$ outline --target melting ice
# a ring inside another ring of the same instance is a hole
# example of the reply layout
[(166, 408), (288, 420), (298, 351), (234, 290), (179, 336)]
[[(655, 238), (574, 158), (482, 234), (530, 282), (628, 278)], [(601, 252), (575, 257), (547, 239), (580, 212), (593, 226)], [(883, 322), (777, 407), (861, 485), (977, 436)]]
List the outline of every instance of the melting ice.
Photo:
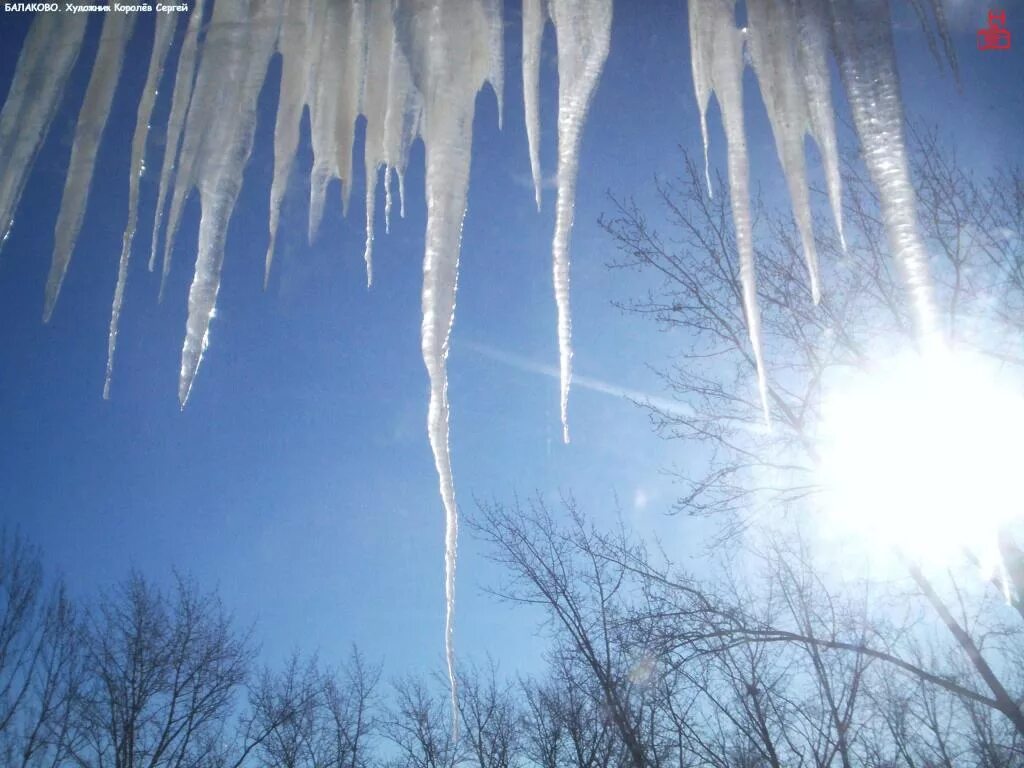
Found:
[[(371, 283), (376, 189), (383, 175), (386, 228), (391, 216), (393, 178), (404, 210), (405, 174), (411, 144), (418, 136), (425, 142), (427, 219), (422, 288), (422, 352), (430, 383), (427, 429), (445, 512), (446, 650), (454, 700), (453, 621), (457, 510), (450, 456), (446, 364), (454, 313), (463, 220), (466, 215), (475, 97), (487, 82), (496, 92), (501, 123), (504, 73), (503, 24), (499, 0), (217, 0), (210, 13), (204, 0), (193, 4), (177, 53), (149, 259), (153, 271), (163, 232), (160, 292), (162, 296), (185, 201), (197, 190), (202, 214), (181, 360), (179, 400), (186, 404), (206, 347), (220, 284), (225, 238), (253, 141), (258, 96), (275, 53), (282, 57), (268, 216), (269, 242), (264, 263), (265, 280), (270, 276), (283, 199), (298, 145), (302, 115), (309, 112), (314, 160), (310, 178), (309, 237), (316, 236), (330, 179), (339, 179), (346, 208), (353, 184), (353, 142), (357, 117), (365, 117), (366, 281)], [(706, 114), (712, 94), (718, 101), (725, 133), (730, 197), (739, 255), (742, 297), (765, 415), (769, 409), (769, 391), (761, 340), (749, 199), (749, 173), (742, 101), (745, 45), (757, 77), (786, 179), (815, 300), (820, 291), (803, 152), (804, 136), (810, 134), (821, 152), (834, 221), (842, 238), (841, 195), (827, 51), (831, 39), (871, 178), (878, 189), (889, 242), (910, 290), (923, 334), (932, 333), (934, 312), (924, 250), (918, 233), (902, 131), (902, 113), (887, 0), (747, 0), (748, 28), (735, 25), (735, 0), (689, 0), (689, 20), (692, 72), (707, 163), (709, 137)], [(582, 129), (611, 44), (612, 0), (523, 0), (522, 57), (526, 127), (535, 200), (541, 207), (539, 84), (543, 30), (549, 19), (556, 30), (558, 79), (558, 161), (552, 258), (561, 377), (560, 402), (565, 440), (572, 353), (569, 299), (570, 243)], [(0, 245), (7, 239), (28, 173), (52, 122), (85, 37), (86, 14), (38, 14), (25, 41), (0, 117)], [(44, 318), (54, 310), (82, 222), (101, 140), (136, 18), (134, 14), (107, 15), (75, 131), (45, 296)], [(104, 396), (109, 394), (119, 322), (137, 222), (139, 189), (149, 125), (179, 17), (159, 15), (131, 145), (128, 209), (110, 323)], [(930, 0), (942, 43), (953, 58), (939, 0)]]

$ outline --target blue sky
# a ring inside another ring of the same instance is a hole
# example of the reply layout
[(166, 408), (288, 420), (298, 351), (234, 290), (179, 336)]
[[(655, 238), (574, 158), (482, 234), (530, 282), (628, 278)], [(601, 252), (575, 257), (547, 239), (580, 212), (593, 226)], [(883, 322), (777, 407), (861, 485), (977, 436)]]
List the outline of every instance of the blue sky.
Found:
[[(0, 514), (43, 547), (50, 570), (62, 573), (76, 593), (87, 594), (122, 577), (131, 565), (162, 581), (176, 565), (220, 593), (241, 624), (254, 622), (268, 662), (296, 647), (338, 659), (352, 642), (386, 663), (388, 675), (441, 666), (443, 516), (425, 430), (427, 383), (419, 349), (419, 297), (425, 209), (422, 194), (422, 146), (415, 146), (407, 182), (407, 216), (384, 235), (380, 204), (374, 288), (364, 289), (362, 179), (357, 173), (348, 220), (341, 217), (338, 185), (330, 188), (324, 225), (313, 247), (304, 242), (310, 147), (305, 136), (285, 206), (271, 288), (262, 293), (277, 62), (262, 96), (255, 147), (229, 233), (222, 288), (209, 350), (184, 413), (176, 405), (177, 377), (198, 214), (194, 197), (182, 226), (165, 301), (156, 303), (158, 278), (144, 270), (157, 183), (152, 172), (143, 178), (140, 226), (122, 322), (112, 401), (101, 400), (106, 334), (126, 206), (129, 139), (153, 26), (147, 19), (135, 34), (102, 147), (87, 216), (55, 315), (47, 327), (40, 322), (43, 290), (75, 115), (100, 29), (95, 19), (72, 83), (30, 180), (0, 264)], [(687, 459), (686, 447), (654, 439), (641, 412), (622, 399), (576, 386), (570, 402), (573, 444), (561, 445), (557, 382), (536, 368), (558, 364), (549, 260), (553, 191), (539, 215), (534, 208), (522, 111), (518, 3), (506, 7), (506, 128), (497, 131), (495, 96), (488, 90), (478, 97), (469, 209), (464, 231), (459, 299), (449, 367), (454, 469), (462, 510), (470, 511), (476, 497), (509, 501), (514, 494), (573, 492), (593, 512), (610, 515), (616, 495), (626, 518), (642, 532), (657, 530), (682, 552), (700, 539), (696, 522), (662, 517), (674, 497), (661, 467)], [(596, 224), (608, 189), (650, 202), (653, 174), (672, 174), (680, 165), (678, 146), (700, 151), (683, 3), (618, 1), (610, 54), (584, 134), (574, 239), (572, 285), (577, 373), (627, 389), (658, 393), (656, 379), (645, 367), (677, 349), (679, 342), (609, 305), (644, 289), (642, 280), (605, 269), (612, 248)], [(896, 36), (908, 112), (939, 126), (978, 170), (1022, 158), (1020, 128), (1024, 113), (1022, 41), (1010, 53), (979, 53), (973, 39), (986, 9), (960, 3), (954, 16), (963, 88), (935, 66), (909, 16), (898, 15)], [(534, 636), (534, 614), (498, 605), (480, 590), (498, 576), (466, 534), (460, 548), (456, 642), (461, 656), (492, 654), (507, 668), (535, 669), (544, 644)], [(752, 73), (747, 72), (746, 95), (753, 178), (771, 200), (783, 193), (775, 153)], [(554, 170), (556, 91), (553, 34), (548, 30), (542, 74), (542, 161), (547, 176)], [(0, 16), (0, 94), (9, 83), (28, 17)], [(146, 164), (158, 168), (167, 104), (159, 101)], [(712, 161), (723, 168), (723, 137), (712, 109)], [(1006, 3), (1010, 30), (1024, 35), (1024, 6)]]

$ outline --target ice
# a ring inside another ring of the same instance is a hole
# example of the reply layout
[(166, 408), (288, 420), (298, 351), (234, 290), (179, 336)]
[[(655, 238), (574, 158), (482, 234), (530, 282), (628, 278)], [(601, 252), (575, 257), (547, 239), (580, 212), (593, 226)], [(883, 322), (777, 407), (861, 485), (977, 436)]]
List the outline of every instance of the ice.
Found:
[(583, 127), (591, 100), (609, 51), (612, 14), (612, 0), (549, 0), (549, 13), (555, 27), (558, 51), (559, 92), (558, 127), (558, 158), (555, 231), (552, 245), (554, 290), (558, 316), (557, 325), (560, 365), (560, 409), (564, 443), (569, 443), (568, 408), (572, 355), (570, 298), (569, 294), (570, 272), (569, 244), (573, 222), (580, 147)]
[[(219, 0), (204, 30), (205, 0), (196, 0), (178, 57), (159, 184), (150, 258), (153, 270), (168, 201), (160, 291), (163, 295), (184, 206), (193, 189), (198, 189), (201, 217), (179, 381), (179, 399), (184, 406), (207, 345), (219, 287), (226, 233), (252, 146), (258, 97), (275, 51), (282, 55), (264, 277), (269, 275), (280, 224), (281, 206), (296, 155), (304, 110), (309, 108), (313, 159), (310, 183), (309, 238), (320, 225), (328, 183), (339, 178), (343, 212), (352, 188), (353, 142), (359, 114), (365, 118), (366, 282), (373, 280), (374, 229), (379, 178), (385, 178), (385, 227), (389, 229), (395, 177), (403, 216), (409, 148), (417, 137), (425, 142), (427, 218), (422, 299), (422, 352), (430, 384), (427, 428), (445, 511), (446, 653), (455, 705), (453, 618), (458, 519), (451, 460), (446, 366), (455, 307), (462, 224), (466, 213), (475, 100), (486, 82), (493, 86), (502, 122), (504, 66), (501, 0)], [(726, 138), (729, 191), (736, 235), (742, 298), (762, 406), (768, 416), (768, 392), (757, 298), (743, 106), (744, 38), (753, 62), (788, 186), (815, 299), (819, 292), (803, 145), (807, 132), (818, 144), (835, 225), (843, 238), (840, 178), (827, 49), (832, 43), (869, 173), (878, 190), (889, 243), (909, 287), (923, 338), (932, 338), (936, 325), (924, 250), (918, 232), (903, 137), (902, 116), (887, 0), (748, 0), (749, 30), (735, 27), (735, 0), (689, 0), (692, 69), (710, 194), (707, 111), (712, 93), (718, 101)], [(523, 71), (525, 116), (535, 203), (541, 203), (539, 84), (542, 37), (549, 18), (556, 32), (558, 80), (558, 169), (552, 268), (558, 319), (561, 418), (566, 441), (572, 356), (569, 292), (569, 253), (583, 124), (609, 50), (613, 0), (523, 0)], [(82, 43), (87, 14), (39, 14), (30, 30), (0, 117), (0, 235), (6, 240), (29, 169), (47, 132)], [(100, 139), (114, 95), (134, 15), (109, 14), (79, 117), (60, 211), (44, 316), (51, 314), (80, 228)], [(124, 233), (109, 334), (106, 396), (135, 229), (148, 124), (173, 30), (173, 15), (160, 14), (132, 142), (128, 221)], [(951, 65), (955, 60), (940, 0), (913, 0), (918, 11), (930, 5)]]
[(105, 18), (98, 51), (76, 126), (64, 190), (55, 230), (55, 245), (46, 286), (43, 320), (48, 322), (53, 312), (68, 265), (82, 224), (97, 154), (119, 78), (125, 48), (136, 20), (136, 13), (111, 13)]
[(419, 101), (413, 85), (408, 63), (397, 45), (393, 2), (371, 3), (368, 10), (366, 78), (362, 109), (367, 122), (364, 148), (366, 227), (364, 256), (367, 272), (367, 285), (372, 284), (372, 261), (377, 184), (380, 168), (384, 167), (386, 229), (390, 230), (391, 176), (396, 170), (400, 181), (404, 175), (410, 146), (418, 129)]
[(711, 94), (715, 94), (720, 109), (727, 142), (727, 158), (730, 199), (740, 263), (740, 278), (744, 309), (755, 365), (762, 408), (766, 419), (769, 420), (768, 390), (761, 336), (761, 327), (757, 295), (749, 195), (749, 173), (744, 123), (742, 89), (743, 65), (743, 34), (734, 24), (734, 0), (689, 0), (689, 16), (692, 68), (707, 162), (707, 138), (706, 113)]
[(537, 210), (541, 208), (541, 174), (539, 158), (540, 127), (539, 104), (540, 62), (542, 40), (545, 23), (547, 19), (546, 0), (523, 0), (522, 17), (523, 44), (522, 61), (525, 119), (532, 177)]
[(251, 150), (256, 120), (257, 100), (275, 44), (280, 13), (280, 5), (240, 0), (221, 0), (215, 5), (213, 18), (209, 27), (183, 139), (182, 155), (189, 151), (191, 159), (187, 167), (183, 165), (176, 178), (175, 199), (183, 198), (193, 184), (198, 187), (201, 207), (198, 253), (188, 299), (188, 314), (179, 381), (179, 401), (184, 408), (209, 339), (209, 329), (219, 289), (227, 228), (242, 182), (243, 171)]
[(917, 228), (914, 191), (907, 162), (903, 132), (903, 117), (891, 30), (890, 10), (887, 0), (861, 0), (857, 4), (841, 0), (830, 0), (836, 51), (843, 82), (869, 174), (878, 191), (883, 219), (890, 248), (900, 268), (914, 308), (919, 331), (926, 341), (936, 338), (938, 328), (926, 253)]
[(320, 28), (314, 23), (314, 11), (310, 0), (292, 0), (285, 5), (277, 47), (282, 59), (282, 71), (274, 134), (274, 167), (269, 210), (269, 242), (265, 258), (264, 289), (268, 285), (277, 236), (281, 207), (298, 145), (302, 113), (305, 108), (310, 87), (313, 63), (309, 54), (312, 44), (312, 31)]
[(822, 0), (796, 0), (796, 22), (797, 38), (795, 45), (799, 67), (803, 77), (810, 130), (821, 154), (832, 213), (843, 251), (846, 247), (843, 226), (839, 162), (829, 70), (826, 52), (829, 38), (827, 13)]
[(365, 60), (365, 9), (362, 2), (327, 3), (319, 44), (319, 57), (311, 110), (312, 138), (314, 160), (311, 178), (309, 235), (313, 241), (322, 219), (327, 185), (332, 178), (341, 179), (343, 212), (347, 210), (352, 178), (352, 160), (355, 122), (358, 115)]
[[(197, 0), (192, 10), (179, 57), (168, 122), (166, 141), (160, 176), (157, 202), (153, 227), (149, 270), (153, 272), (158, 246), (158, 238), (162, 223), (166, 197), (178, 161), (180, 141), (191, 99), (199, 53), (198, 36), (204, 13), (205, 0)], [(165, 247), (161, 270), (161, 297), (170, 266), (169, 253), (173, 244), (173, 233), (169, 232), (165, 235)], [(175, 217), (175, 232), (177, 224)]]
[(421, 134), (425, 145), (427, 220), (423, 269), (421, 345), (430, 385), (427, 427), (446, 515), (445, 547), (446, 655), (452, 699), (453, 722), (457, 724), (457, 697), (453, 640), (456, 554), (458, 519), (450, 452), (447, 358), (454, 315), (462, 225), (466, 210), (476, 95), (489, 77), (491, 64), (500, 54), (491, 49), (502, 40), (493, 34), (493, 8), (480, 0), (399, 0), (397, 35), (410, 66), (414, 83), (422, 98)]
[(12, 227), (15, 213), (28, 174), (60, 103), (68, 76), (78, 57), (86, 26), (86, 14), (41, 13), (35, 17), (23, 47), (7, 97), (0, 115), (0, 248), (5, 243)]
[(748, 0), (748, 36), (750, 52), (771, 126), (779, 159), (786, 179), (809, 276), (813, 300), (817, 304), (820, 299), (818, 260), (815, 246), (804, 153), (804, 140), (809, 124), (809, 110), (797, 51), (799, 47), (795, 17), (788, 3), (778, 0)]
[(128, 219), (122, 240), (122, 248), (108, 334), (108, 348), (106, 370), (103, 392), (104, 399), (109, 399), (119, 322), (137, 222), (139, 182), (144, 169), (145, 150), (150, 120), (169, 47), (173, 37), (177, 16), (170, 14), (158, 14), (155, 23), (154, 38), (145, 85), (139, 104), (132, 144), (131, 167), (129, 182), (129, 200)]

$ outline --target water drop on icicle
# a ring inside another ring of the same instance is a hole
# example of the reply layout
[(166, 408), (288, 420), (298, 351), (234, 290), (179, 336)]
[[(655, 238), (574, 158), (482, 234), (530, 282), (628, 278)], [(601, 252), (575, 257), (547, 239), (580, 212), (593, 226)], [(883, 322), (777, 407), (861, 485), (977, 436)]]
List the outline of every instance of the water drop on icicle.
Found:
[(0, 115), (0, 248), (7, 240), (27, 177), (59, 105), (68, 76), (78, 57), (86, 27), (86, 14), (40, 13), (33, 21), (19, 58), (8, 94)]
[(128, 220), (122, 238), (122, 247), (109, 327), (106, 371), (103, 392), (104, 399), (109, 399), (119, 322), (137, 222), (139, 185), (144, 166), (145, 151), (149, 128), (149, 123), (168, 51), (172, 40), (177, 17), (171, 14), (162, 13), (157, 15), (155, 23), (154, 42), (143, 92), (139, 104), (132, 144), (129, 183), (129, 197)]

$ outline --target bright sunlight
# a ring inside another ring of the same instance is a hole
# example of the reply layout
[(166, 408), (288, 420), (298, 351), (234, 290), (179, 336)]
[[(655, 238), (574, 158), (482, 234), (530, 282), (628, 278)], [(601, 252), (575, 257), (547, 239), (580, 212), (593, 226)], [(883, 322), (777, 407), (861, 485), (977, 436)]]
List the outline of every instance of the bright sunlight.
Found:
[(1024, 393), (1001, 376), (998, 366), (975, 355), (934, 349), (926, 354), (910, 353), (891, 358), (826, 393), (823, 407), (820, 464), (831, 524), (866, 539), (876, 546), (895, 547), (900, 553), (920, 563), (942, 567), (966, 556), (979, 563), (986, 576), (992, 576), (1000, 566), (998, 535), (1021, 516), (1019, 488), (1022, 469), (1020, 443), (1024, 430)]

